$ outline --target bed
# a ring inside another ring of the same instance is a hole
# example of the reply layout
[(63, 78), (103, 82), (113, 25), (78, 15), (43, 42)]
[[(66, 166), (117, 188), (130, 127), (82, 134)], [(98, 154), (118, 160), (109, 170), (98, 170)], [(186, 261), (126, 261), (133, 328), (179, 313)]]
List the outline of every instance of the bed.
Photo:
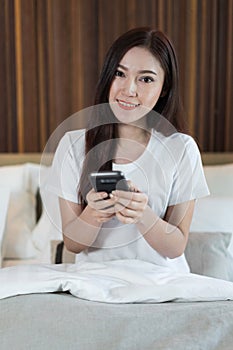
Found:
[[(51, 293), (46, 292), (30, 293), (0, 299), (0, 346), (1, 350), (16, 349), (76, 349), (80, 350), (119, 349), (175, 349), (180, 350), (203, 349), (232, 349), (233, 337), (233, 300), (174, 302), (150, 302), (116, 303), (85, 300), (84, 298), (75, 297), (67, 291), (58, 291)], [(38, 181), (40, 154), (0, 154), (1, 225), (0, 238), (2, 271), (9, 271), (18, 265), (26, 266), (50, 264), (60, 266), (74, 263), (74, 255), (67, 252), (62, 244), (60, 230), (51, 226), (38, 194)], [(195, 211), (190, 234), (190, 241), (187, 247), (186, 256), (191, 268), (191, 272), (231, 283), (233, 279), (232, 267), (233, 197), (233, 153), (207, 153), (202, 155), (207, 179), (211, 192), (211, 196), (198, 201)], [(48, 159), (47, 167), (50, 162), (50, 155)]]

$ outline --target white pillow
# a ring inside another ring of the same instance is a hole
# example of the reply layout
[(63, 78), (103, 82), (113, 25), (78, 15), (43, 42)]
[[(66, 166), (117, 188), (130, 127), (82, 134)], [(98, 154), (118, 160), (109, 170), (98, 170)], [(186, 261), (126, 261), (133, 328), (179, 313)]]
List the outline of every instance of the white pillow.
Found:
[(210, 192), (212, 195), (233, 196), (233, 164), (225, 164), (227, 165), (222, 165), (204, 166), (204, 171), (209, 188)]
[(63, 238), (62, 236), (61, 221), (59, 205), (58, 197), (51, 193), (47, 193), (41, 192), (42, 202), (43, 204), (41, 217), (32, 232), (32, 239), (34, 246), (38, 249), (39, 253), (37, 257), (41, 262), (51, 262), (50, 252), (51, 240), (62, 240)]
[(233, 271), (232, 260), (233, 260), (229, 254), (228, 248), (233, 234), (228, 233), (218, 232), (190, 232), (188, 242), (185, 251), (185, 256), (189, 265), (191, 272), (197, 274), (233, 281), (233, 277), (232, 273)]
[(9, 201), (10, 194), (10, 190), (7, 188), (0, 187), (0, 199), (1, 197), (0, 204), (0, 267), (2, 267), (3, 255), (3, 246), (5, 229), (6, 223), (7, 213)]
[(39, 173), (40, 165), (29, 163), (24, 164), (0, 167), (0, 186), (6, 187), (10, 189), (10, 196), (7, 217), (5, 237), (3, 249), (4, 258), (15, 259), (22, 259), (35, 257), (38, 252), (33, 243), (31, 233), (36, 223), (36, 193), (38, 188), (39, 178)]
[[(226, 232), (233, 233), (233, 196), (216, 196), (210, 195), (210, 196), (197, 200), (195, 207), (192, 221), (190, 231), (203, 232)], [(228, 249), (233, 257), (233, 237)]]

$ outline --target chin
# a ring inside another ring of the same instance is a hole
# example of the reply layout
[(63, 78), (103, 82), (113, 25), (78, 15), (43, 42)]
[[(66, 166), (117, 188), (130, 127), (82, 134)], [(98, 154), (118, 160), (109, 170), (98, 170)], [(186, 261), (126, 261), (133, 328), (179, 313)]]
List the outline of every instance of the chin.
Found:
[(137, 125), (138, 124), (142, 124), (142, 122), (145, 118), (145, 116), (148, 112), (149, 110), (146, 108), (142, 106), (137, 107), (133, 110), (126, 110), (118, 106), (117, 104), (113, 103), (111, 104), (110, 105), (112, 110), (116, 118), (119, 122), (119, 123), (126, 124), (133, 124)]

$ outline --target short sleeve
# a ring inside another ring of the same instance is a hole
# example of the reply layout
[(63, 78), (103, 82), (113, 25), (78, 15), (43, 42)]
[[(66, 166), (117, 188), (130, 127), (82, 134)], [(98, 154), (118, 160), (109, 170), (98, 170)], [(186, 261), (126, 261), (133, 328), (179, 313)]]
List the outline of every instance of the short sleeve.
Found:
[(182, 141), (182, 150), (176, 158), (176, 162), (174, 172), (173, 183), (170, 197), (169, 201), (169, 205), (173, 205), (191, 200), (200, 198), (209, 195), (209, 191), (204, 174), (202, 162), (200, 153), (197, 145), (193, 138), (185, 134)]
[(84, 133), (80, 132), (73, 133), (69, 132), (64, 135), (60, 141), (56, 150), (53, 160), (53, 162), (45, 182), (44, 190), (51, 192), (57, 196), (73, 202), (78, 203), (78, 195), (77, 190), (80, 177), (81, 173), (83, 158), (84, 150)]

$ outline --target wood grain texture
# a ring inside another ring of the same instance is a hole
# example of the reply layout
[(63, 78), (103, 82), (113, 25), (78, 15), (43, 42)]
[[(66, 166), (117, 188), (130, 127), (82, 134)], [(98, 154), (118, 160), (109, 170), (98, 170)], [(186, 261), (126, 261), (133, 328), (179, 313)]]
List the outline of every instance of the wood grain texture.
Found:
[[(26, 153), (0, 153), (0, 166), (6, 166), (20, 164), (28, 163), (28, 162), (32, 163), (36, 163), (48, 166), (52, 164), (54, 154), (50, 153), (42, 155), (43, 154), (35, 152), (33, 153), (28, 152)], [(201, 154), (202, 161), (204, 166), (210, 165), (214, 165), (233, 164), (233, 152), (205, 152)]]
[[(233, 0), (227, 0), (98, 0), (0, 0), (0, 92), (1, 96), (0, 117), (2, 124), (0, 131), (0, 152), (42, 152), (49, 137), (58, 126), (71, 115), (93, 104), (94, 91), (106, 51), (114, 39), (127, 30), (136, 26), (150, 26), (164, 31), (171, 39), (176, 49), (180, 70), (180, 87), (186, 116), (191, 134), (198, 142), (202, 151), (221, 152), (233, 151), (232, 85), (233, 67)], [(85, 118), (82, 114), (77, 124), (82, 125)]]

